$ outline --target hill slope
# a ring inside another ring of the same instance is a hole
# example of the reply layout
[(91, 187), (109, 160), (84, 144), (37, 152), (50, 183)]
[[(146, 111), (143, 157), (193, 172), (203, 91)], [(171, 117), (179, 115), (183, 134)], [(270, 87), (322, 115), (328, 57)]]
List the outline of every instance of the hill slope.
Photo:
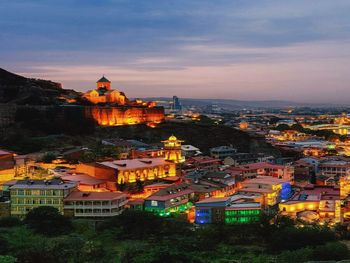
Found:
[(27, 78), (12, 73), (0, 68), (0, 103), (8, 103), (24, 105), (26, 104), (31, 105), (53, 105), (72, 102), (84, 102), (81, 98), (79, 93), (72, 90), (66, 90), (62, 88), (61, 84), (46, 80)]

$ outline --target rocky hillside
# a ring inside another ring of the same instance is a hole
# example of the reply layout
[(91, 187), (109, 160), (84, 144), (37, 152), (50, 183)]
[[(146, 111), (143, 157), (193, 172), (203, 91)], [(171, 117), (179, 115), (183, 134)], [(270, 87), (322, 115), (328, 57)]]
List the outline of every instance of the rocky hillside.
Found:
[(53, 105), (75, 103), (86, 103), (81, 98), (81, 94), (73, 90), (67, 90), (63, 89), (61, 84), (46, 80), (27, 78), (12, 73), (0, 68), (0, 103), (7, 103), (23, 105)]

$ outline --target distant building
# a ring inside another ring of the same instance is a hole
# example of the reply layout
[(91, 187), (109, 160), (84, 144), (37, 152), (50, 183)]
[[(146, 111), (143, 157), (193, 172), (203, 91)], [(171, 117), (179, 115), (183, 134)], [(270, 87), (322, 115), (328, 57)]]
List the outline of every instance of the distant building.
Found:
[(335, 176), (340, 177), (348, 175), (350, 175), (350, 162), (344, 160), (338, 159), (333, 160), (331, 159), (327, 159), (319, 163), (318, 167), (318, 171), (320, 175), (322, 175), (330, 177), (334, 177)]
[(236, 152), (237, 154), (237, 149), (233, 148), (229, 146), (218, 146), (220, 147), (211, 148), (210, 151), (210, 156), (217, 159), (223, 160), (227, 157), (232, 157)]
[(117, 90), (115, 90), (111, 89), (111, 83), (107, 78), (103, 76), (102, 78), (97, 81), (97, 88), (93, 90), (87, 91), (84, 95), (84, 97), (90, 101), (95, 104), (100, 103), (116, 103), (120, 105), (125, 105), (127, 101), (127, 99), (124, 93)]
[(238, 168), (241, 168), (243, 172), (251, 174), (251, 173), (262, 176), (269, 176), (286, 180), (292, 182), (294, 181), (294, 167), (290, 165), (279, 165), (266, 162), (261, 162), (257, 163), (254, 163), (242, 165), (238, 166)]
[(87, 118), (95, 120), (99, 125), (106, 126), (134, 125), (136, 124), (145, 123), (152, 127), (164, 120), (164, 107), (157, 107), (155, 101), (148, 102), (137, 99), (132, 101), (128, 99), (124, 93), (117, 90), (111, 89), (111, 82), (103, 76), (100, 80), (97, 81), (97, 88), (86, 92), (83, 97), (92, 103), (98, 105), (90, 107), (85, 107), (85, 115)]
[(107, 187), (112, 190), (113, 185), (127, 183), (134, 183), (138, 180), (143, 181), (154, 180), (170, 176), (176, 176), (176, 167), (175, 163), (164, 160), (164, 158), (144, 158), (142, 159), (132, 159), (109, 161), (101, 162), (90, 164), (81, 164), (77, 165), (77, 172), (84, 173), (99, 179), (103, 179), (107, 181)]
[(341, 220), (341, 208), (340, 191), (339, 187), (335, 186), (320, 186), (308, 185), (304, 189), (293, 196), (292, 198), (285, 202), (281, 202), (279, 205), (279, 210), (284, 214), (293, 217), (297, 217), (299, 213), (307, 211), (311, 211), (315, 212), (315, 217), (320, 218), (329, 218), (334, 219), (338, 222), (342, 221)]
[(157, 192), (153, 194), (149, 197), (145, 199), (144, 208), (147, 211), (155, 213), (161, 216), (167, 216), (172, 213), (179, 212), (183, 212), (189, 209), (192, 205), (191, 199), (194, 197), (194, 190), (190, 188), (188, 184), (178, 184), (161, 189)]
[(64, 182), (58, 179), (54, 179), (52, 180), (24, 180), (18, 181), (10, 187), (11, 205), (11, 216), (17, 216), (22, 217), (26, 215), (31, 209), (42, 206), (51, 206), (56, 208), (63, 215), (63, 199), (73, 191), (77, 189), (77, 183), (73, 182)]
[(273, 206), (277, 204), (282, 200), (288, 200), (292, 193), (291, 185), (289, 181), (281, 179), (265, 176), (258, 176), (258, 177), (246, 180), (241, 183), (241, 188), (237, 191), (242, 194), (250, 194), (248, 193), (261, 194), (262, 196), (262, 201), (261, 203), (263, 207)]
[(182, 152), (181, 145), (183, 141), (181, 140), (179, 140), (173, 135), (166, 140), (162, 141), (164, 144), (164, 148), (165, 160), (170, 161), (176, 163), (181, 163), (185, 161), (185, 159), (182, 155)]
[(124, 210), (127, 203), (127, 195), (122, 193), (112, 192), (86, 192), (74, 191), (67, 196), (64, 200), (64, 215), (84, 218), (109, 217), (114, 216), (121, 214)]
[(183, 166), (183, 169), (187, 171), (199, 170), (216, 171), (217, 171), (219, 166), (221, 163), (221, 161), (217, 159), (207, 156), (192, 156), (194, 157), (189, 157), (186, 161)]
[(199, 224), (221, 223), (230, 224), (242, 224), (258, 222), (260, 218), (261, 212), (261, 207), (260, 202), (255, 200), (259, 197), (252, 195), (242, 195), (238, 194), (230, 197), (214, 198), (208, 198), (195, 203), (195, 222)]
[(182, 153), (185, 157), (189, 157), (198, 155), (202, 154), (199, 148), (196, 147), (192, 145), (182, 145), (181, 148)]
[(172, 112), (180, 112), (182, 110), (182, 106), (178, 97), (177, 96), (173, 96), (172, 105), (171, 103), (171, 108)]

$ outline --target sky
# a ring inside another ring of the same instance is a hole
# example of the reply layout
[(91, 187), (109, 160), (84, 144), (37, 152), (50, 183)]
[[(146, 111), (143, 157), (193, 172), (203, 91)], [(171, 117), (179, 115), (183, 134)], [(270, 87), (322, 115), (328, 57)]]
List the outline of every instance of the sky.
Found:
[(216, 98), (246, 100), (288, 100), (298, 102), (325, 103), (350, 103), (350, 0), (260, 0), (256, 1), (242, 0), (37, 0), (0, 0), (0, 67), (24, 76), (47, 79), (62, 83), (64, 88), (85, 91), (95, 88), (95, 83), (103, 74), (112, 81), (112, 87), (125, 92), (128, 97), (170, 97), (174, 95), (189, 98)]

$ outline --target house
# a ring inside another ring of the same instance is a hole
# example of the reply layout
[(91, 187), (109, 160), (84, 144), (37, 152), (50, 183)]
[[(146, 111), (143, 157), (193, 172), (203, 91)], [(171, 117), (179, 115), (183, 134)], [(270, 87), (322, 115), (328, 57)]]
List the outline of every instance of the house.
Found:
[(279, 209), (283, 215), (287, 215), (291, 217), (297, 217), (299, 213), (307, 211), (314, 211), (318, 218), (328, 218), (340, 222), (341, 220), (341, 211), (340, 188), (337, 186), (324, 186), (308, 185), (303, 189), (288, 200), (279, 204)]
[(261, 206), (260, 202), (256, 201), (256, 195), (244, 195), (238, 194), (229, 197), (213, 198), (208, 198), (195, 203), (195, 222), (199, 224), (221, 223), (230, 224), (242, 224), (258, 222), (260, 218), (261, 212)]
[(70, 182), (75, 182), (78, 184), (78, 188), (80, 191), (99, 192), (108, 191), (107, 188), (107, 184), (105, 180), (95, 178), (86, 174), (80, 173), (61, 173), (61, 177), (60, 177), (63, 181)]
[(207, 156), (193, 156), (186, 159), (186, 160), (182, 167), (184, 170), (189, 171), (198, 170), (202, 170), (217, 171), (221, 162), (220, 160)]
[(144, 207), (145, 211), (153, 212), (161, 216), (167, 216), (173, 213), (179, 212), (183, 212), (189, 209), (192, 205), (192, 200), (194, 196), (194, 190), (190, 188), (188, 184), (182, 183), (183, 184), (178, 184), (167, 187), (162, 189), (145, 199)]
[(11, 206), (11, 215), (21, 217), (25, 216), (31, 209), (42, 206), (50, 206), (55, 207), (62, 215), (64, 208), (63, 202), (64, 198), (77, 189), (77, 183), (73, 182), (65, 182), (59, 179), (54, 179), (52, 180), (21, 180), (16, 182), (11, 186), (9, 188), (10, 192)]
[(260, 176), (269, 176), (287, 180), (292, 182), (293, 180), (294, 182), (294, 167), (290, 165), (279, 165), (266, 162), (261, 162), (257, 163), (253, 163), (244, 165), (237, 166), (240, 168), (244, 168), (246, 172), (248, 171), (254, 173), (255, 173)]
[(256, 193), (261, 194), (263, 198), (262, 201), (262, 205), (264, 208), (269, 206), (273, 206), (277, 204), (282, 200), (288, 200), (292, 194), (292, 190), (290, 182), (286, 180), (272, 177), (264, 176), (258, 176), (255, 178), (246, 180), (241, 183), (241, 187), (237, 192), (243, 194)]
[(127, 203), (127, 195), (119, 192), (88, 192), (74, 191), (64, 198), (64, 214), (67, 216), (72, 216), (82, 218), (93, 218), (108, 217), (115, 216), (121, 214), (124, 210)]

